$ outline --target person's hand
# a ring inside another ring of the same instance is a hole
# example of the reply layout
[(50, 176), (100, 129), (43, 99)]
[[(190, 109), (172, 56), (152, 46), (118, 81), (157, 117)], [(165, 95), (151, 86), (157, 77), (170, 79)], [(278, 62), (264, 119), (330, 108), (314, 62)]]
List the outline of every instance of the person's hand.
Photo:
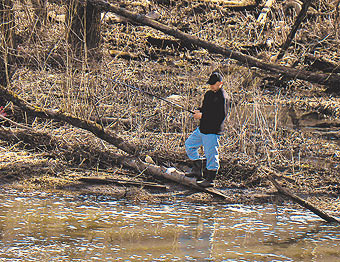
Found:
[(192, 116), (196, 119), (201, 119), (202, 117), (202, 113), (198, 110), (194, 110), (194, 115)]

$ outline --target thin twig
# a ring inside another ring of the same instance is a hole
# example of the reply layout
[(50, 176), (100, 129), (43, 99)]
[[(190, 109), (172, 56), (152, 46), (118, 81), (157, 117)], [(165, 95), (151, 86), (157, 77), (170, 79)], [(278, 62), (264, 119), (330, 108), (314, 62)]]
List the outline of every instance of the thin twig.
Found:
[(0, 114), (0, 118), (1, 118), (6, 121), (18, 127), (23, 128), (28, 130), (33, 131), (34, 129), (25, 125), (23, 125), (12, 120)]

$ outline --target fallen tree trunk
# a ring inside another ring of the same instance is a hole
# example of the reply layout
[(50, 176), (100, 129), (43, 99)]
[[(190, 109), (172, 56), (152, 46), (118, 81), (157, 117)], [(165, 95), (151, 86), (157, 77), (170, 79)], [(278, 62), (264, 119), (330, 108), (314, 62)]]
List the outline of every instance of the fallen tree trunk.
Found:
[[(66, 139), (59, 139), (49, 134), (51, 132), (41, 132), (40, 130), (36, 130), (32, 128), (14, 128), (0, 127), (0, 140), (5, 141), (10, 145), (20, 145), (20, 147), (30, 151), (39, 152), (46, 152), (54, 159), (59, 159), (65, 162), (72, 167), (76, 166), (88, 169), (95, 166), (97, 171), (98, 166), (105, 168), (111, 167), (113, 163), (117, 163), (118, 156), (107, 150), (102, 150), (98, 147), (94, 147), (90, 144), (69, 143), (64, 140)], [(18, 124), (14, 125), (18, 127)]]
[(288, 190), (282, 187), (274, 178), (271, 174), (272, 173), (278, 176), (278, 175), (274, 173), (274, 171), (269, 169), (265, 167), (260, 167), (260, 170), (264, 172), (266, 176), (276, 188), (280, 194), (281, 194), (289, 198), (295, 202), (308, 209), (323, 219), (328, 222), (335, 222), (340, 224), (340, 220), (334, 217), (329, 215), (307, 201), (295, 195)]
[(190, 43), (205, 49), (212, 53), (220, 54), (226, 56), (227, 58), (236, 60), (240, 62), (245, 66), (250, 67), (256, 67), (272, 73), (281, 74), (293, 79), (297, 78), (298, 79), (305, 80), (310, 82), (322, 84), (340, 89), (340, 76), (336, 74), (329, 74), (315, 73), (273, 64), (267, 63), (248, 55), (223, 47), (217, 45), (188, 34), (176, 29), (176, 28), (167, 26), (163, 24), (148, 18), (146, 16), (130, 12), (123, 8), (120, 8), (103, 1), (95, 0), (89, 0), (92, 4), (97, 6), (101, 11), (112, 12), (141, 24), (147, 25), (164, 33), (170, 35), (187, 43)]
[[(169, 180), (188, 187), (227, 199), (229, 198), (218, 190), (211, 188), (204, 188), (197, 186), (196, 179), (192, 178), (186, 177), (184, 173), (172, 168), (168, 168), (144, 162), (137, 157), (133, 156), (124, 156), (111, 152), (102, 152), (97, 148), (76, 145), (76, 147), (72, 147), (63, 141), (49, 135), (49, 134), (38, 132), (33, 129), (18, 130), (14, 132), (0, 127), (0, 140), (7, 141), (11, 144), (18, 144), (19, 142), (23, 142), (23, 147), (27, 148), (28, 144), (30, 149), (35, 149), (40, 152), (43, 150), (56, 150), (53, 148), (59, 148), (62, 153), (65, 160), (73, 162), (73, 164), (83, 163), (85, 159), (83, 158), (88, 158), (89, 162), (92, 162), (92, 157), (105, 162), (105, 166), (107, 163), (121, 165), (126, 168), (134, 170), (140, 173), (144, 173), (153, 177)], [(55, 153), (51, 152), (56, 159), (61, 157), (60, 153)], [(91, 163), (96, 166), (100, 163)]]
[(205, 188), (201, 187), (196, 184), (196, 179), (185, 176), (185, 173), (179, 171), (174, 168), (168, 168), (161, 166), (157, 166), (157, 165), (144, 162), (135, 157), (124, 157), (119, 161), (123, 166), (132, 168), (136, 170), (143, 171), (151, 175), (159, 177), (176, 182), (183, 185), (188, 186), (197, 190), (209, 193), (223, 198), (228, 199), (229, 197), (224, 194), (220, 191), (213, 188)]
[(120, 137), (114, 133), (109, 130), (105, 129), (100, 125), (94, 122), (86, 120), (81, 119), (60, 111), (44, 109), (36, 106), (33, 106), (29, 104), (14, 93), (8, 90), (4, 87), (0, 85), (0, 96), (11, 102), (19, 107), (27, 113), (32, 116), (47, 119), (53, 119), (59, 121), (65, 122), (73, 126), (89, 131), (95, 135), (99, 138), (115, 146), (120, 149), (129, 154), (135, 155), (139, 155), (139, 150), (133, 145), (125, 141)]

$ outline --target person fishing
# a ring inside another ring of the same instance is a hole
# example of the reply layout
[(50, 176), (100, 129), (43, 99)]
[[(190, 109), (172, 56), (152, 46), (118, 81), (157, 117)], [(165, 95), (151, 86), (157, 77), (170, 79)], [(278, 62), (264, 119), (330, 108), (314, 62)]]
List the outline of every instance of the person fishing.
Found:
[[(223, 88), (222, 76), (219, 72), (215, 71), (210, 76), (207, 82), (209, 85), (209, 90), (205, 93), (201, 108), (194, 111), (193, 117), (198, 120), (200, 120), (199, 125), (187, 139), (185, 142), (185, 147), (187, 155), (192, 162), (192, 171), (186, 175), (189, 177), (197, 177), (197, 185), (204, 187), (210, 187), (214, 186), (214, 181), (217, 175), (220, 166), (219, 163), (219, 155), (218, 151), (220, 138), (225, 129), (224, 125), (227, 114), (229, 110), (231, 101), (229, 96)], [(200, 156), (198, 151), (202, 145), (205, 157)]]

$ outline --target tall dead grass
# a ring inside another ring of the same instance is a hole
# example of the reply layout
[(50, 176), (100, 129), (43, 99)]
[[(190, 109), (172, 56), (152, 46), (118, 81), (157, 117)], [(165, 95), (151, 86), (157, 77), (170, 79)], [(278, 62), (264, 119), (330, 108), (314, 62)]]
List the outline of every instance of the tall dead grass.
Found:
[[(204, 84), (209, 74), (214, 70), (219, 69), (225, 74), (224, 88), (233, 96), (235, 102), (228, 119), (226, 135), (222, 139), (221, 154), (222, 158), (234, 158), (247, 162), (262, 163), (273, 163), (278, 162), (294, 166), (301, 159), (302, 145), (308, 144), (308, 139), (295, 130), (286, 131), (290, 121), (284, 103), (293, 97), (294, 84), (284, 90), (266, 91), (262, 85), (263, 72), (247, 69), (221, 56), (209, 54), (204, 50), (182, 51), (169, 48), (164, 50), (148, 45), (146, 41), (147, 36), (162, 38), (170, 38), (164, 34), (149, 28), (123, 23), (108, 22), (103, 18), (103, 39), (100, 60), (90, 58), (86, 51), (80, 58), (72, 53), (65, 38), (66, 28), (64, 22), (49, 20), (39, 28), (36, 27), (36, 15), (30, 3), (24, 1), (15, 3), (16, 30), (20, 40), (18, 51), (22, 59), (11, 83), (11, 88), (20, 94), (26, 100), (41, 107), (58, 109), (85, 119), (113, 117), (117, 120), (112, 124), (121, 135), (137, 144), (151, 145), (158, 151), (184, 152), (183, 146), (186, 138), (198, 123), (192, 119), (190, 114), (170, 107), (160, 106), (160, 102), (112, 81), (116, 79), (163, 97), (177, 94), (183, 97), (183, 105), (192, 110), (200, 105), (205, 89)], [(185, 29), (191, 34), (236, 50), (273, 40), (266, 49), (257, 54), (262, 59), (272, 62), (295, 20), (282, 12), (282, 1), (278, 1), (275, 6), (267, 23), (260, 27), (256, 22), (258, 10), (235, 12), (212, 4), (189, 2), (184, 6), (180, 4), (172, 8), (156, 5), (135, 4), (133, 9), (138, 12), (149, 10), (160, 14), (160, 21)], [(287, 65), (299, 64), (300, 58), (305, 52), (312, 52), (333, 57), (340, 57), (332, 42), (339, 42), (339, 36), (334, 31), (335, 11), (326, 15), (314, 16), (306, 20), (297, 34), (293, 46), (281, 62)], [(111, 56), (107, 51), (113, 49), (137, 55), (138, 59), (123, 59), (119, 56)], [(47, 9), (61, 15), (65, 14), (67, 6), (48, 4)], [(129, 127), (118, 126), (119, 119), (130, 120), (133, 124)], [(326, 9), (326, 4), (319, 4), (320, 10)], [(323, 44), (332, 46), (328, 49), (320, 48)], [(332, 5), (332, 1), (327, 1), (327, 8)]]

